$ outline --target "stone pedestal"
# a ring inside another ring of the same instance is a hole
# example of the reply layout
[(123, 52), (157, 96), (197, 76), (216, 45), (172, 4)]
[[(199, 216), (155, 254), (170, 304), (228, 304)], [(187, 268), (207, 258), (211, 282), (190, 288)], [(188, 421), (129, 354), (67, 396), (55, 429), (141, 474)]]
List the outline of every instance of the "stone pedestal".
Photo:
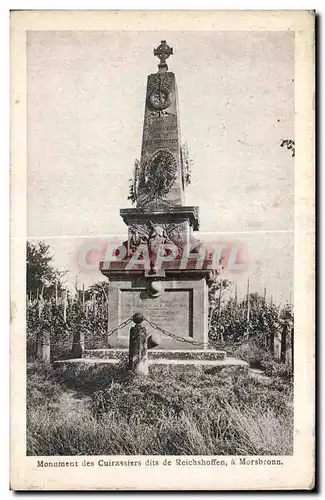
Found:
[[(204, 349), (208, 342), (208, 293), (206, 281), (201, 272), (190, 278), (180, 280), (176, 278), (172, 279), (168, 276), (159, 280), (162, 290), (159, 296), (152, 296), (148, 290), (149, 281), (143, 277), (125, 276), (124, 279), (110, 278), (109, 303), (109, 330), (114, 328), (137, 312), (142, 313), (145, 318), (155, 323), (162, 329), (182, 338), (189, 342), (183, 342), (170, 337), (158, 330), (162, 339), (158, 349)], [(109, 337), (109, 344), (113, 347), (127, 347), (129, 340), (129, 332), (124, 328)], [(144, 322), (148, 335), (155, 333), (155, 329), (149, 324)], [(194, 340), (200, 342), (201, 346), (190, 343)]]

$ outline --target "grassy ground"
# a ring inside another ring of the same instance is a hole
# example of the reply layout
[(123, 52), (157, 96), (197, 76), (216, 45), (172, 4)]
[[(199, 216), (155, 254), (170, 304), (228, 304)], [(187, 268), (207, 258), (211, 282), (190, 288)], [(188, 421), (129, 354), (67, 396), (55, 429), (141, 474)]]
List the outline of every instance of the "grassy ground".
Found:
[(31, 363), (28, 367), (27, 398), (27, 455), (106, 455), (127, 454), (178, 455), (284, 455), (292, 453), (293, 429), (293, 399), (291, 382), (279, 377), (259, 378), (234, 370), (225, 370), (216, 375), (198, 374), (157, 375), (135, 379), (122, 367), (93, 366), (87, 367), (70, 367), (55, 369)]

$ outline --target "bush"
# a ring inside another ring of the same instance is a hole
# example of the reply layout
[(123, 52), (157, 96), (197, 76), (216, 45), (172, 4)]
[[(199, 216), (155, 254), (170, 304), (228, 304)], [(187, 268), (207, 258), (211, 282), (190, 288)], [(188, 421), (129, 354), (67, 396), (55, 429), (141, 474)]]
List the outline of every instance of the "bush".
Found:
[(250, 368), (264, 369), (269, 363), (273, 361), (272, 356), (266, 351), (260, 347), (253, 341), (248, 341), (238, 346), (233, 346), (232, 351), (232, 355), (249, 363)]
[(291, 363), (288, 361), (285, 363), (281, 363), (275, 360), (270, 353), (260, 346), (253, 340), (249, 340), (236, 346), (235, 344), (225, 345), (223, 347), (227, 352), (227, 354), (243, 360), (247, 362), (251, 368), (259, 369), (263, 371), (265, 375), (272, 377), (279, 377), (284, 379), (289, 382), (293, 380), (293, 375)]

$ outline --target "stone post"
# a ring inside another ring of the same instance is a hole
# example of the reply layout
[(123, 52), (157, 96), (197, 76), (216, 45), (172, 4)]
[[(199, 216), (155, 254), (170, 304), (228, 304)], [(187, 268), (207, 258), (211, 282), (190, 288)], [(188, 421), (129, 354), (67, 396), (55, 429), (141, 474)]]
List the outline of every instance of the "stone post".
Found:
[(148, 375), (149, 372), (148, 367), (147, 342), (147, 335), (146, 328), (140, 325), (143, 321), (143, 317), (141, 313), (137, 313), (133, 315), (133, 319), (135, 326), (130, 328), (129, 351), (129, 368), (136, 374)]
[(287, 340), (287, 334), (288, 326), (285, 322), (282, 327), (281, 345), (280, 358), (280, 362), (284, 363), (286, 362), (286, 358)]
[(48, 364), (50, 363), (50, 332), (46, 330), (44, 330), (41, 334), (38, 340), (36, 348), (36, 359), (45, 363)]
[(74, 332), (72, 351), (72, 356), (75, 358), (81, 358), (83, 357), (84, 345), (84, 333), (79, 330), (78, 330)]
[(275, 335), (274, 330), (271, 329), (270, 333), (269, 342), (269, 346), (270, 352), (272, 356), (273, 358), (274, 356), (275, 347), (274, 349), (275, 338)]

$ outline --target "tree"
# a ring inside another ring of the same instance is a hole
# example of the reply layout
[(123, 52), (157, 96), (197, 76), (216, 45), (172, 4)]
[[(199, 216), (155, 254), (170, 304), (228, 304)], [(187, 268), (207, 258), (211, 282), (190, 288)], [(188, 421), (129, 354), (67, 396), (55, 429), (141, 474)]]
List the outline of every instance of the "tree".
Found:
[[(229, 280), (219, 277), (217, 272), (209, 281), (208, 296), (209, 309), (208, 313), (208, 317), (209, 329), (216, 331), (220, 318), (221, 308), (222, 292), (228, 288), (230, 284)], [(223, 338), (222, 332), (219, 332), (219, 338)]]
[(43, 242), (36, 243), (27, 242), (27, 261), (26, 278), (27, 284), (26, 288), (28, 296), (36, 297), (39, 293), (44, 297), (54, 291), (57, 286), (57, 290), (61, 290), (62, 286), (60, 280), (62, 273), (55, 269), (52, 263), (53, 257), (50, 252), (50, 247)]
[(108, 300), (109, 288), (109, 282), (104, 280), (105, 281), (100, 281), (88, 287), (86, 291), (86, 299), (90, 299), (95, 298), (96, 300), (100, 297), (104, 298), (107, 302)]

